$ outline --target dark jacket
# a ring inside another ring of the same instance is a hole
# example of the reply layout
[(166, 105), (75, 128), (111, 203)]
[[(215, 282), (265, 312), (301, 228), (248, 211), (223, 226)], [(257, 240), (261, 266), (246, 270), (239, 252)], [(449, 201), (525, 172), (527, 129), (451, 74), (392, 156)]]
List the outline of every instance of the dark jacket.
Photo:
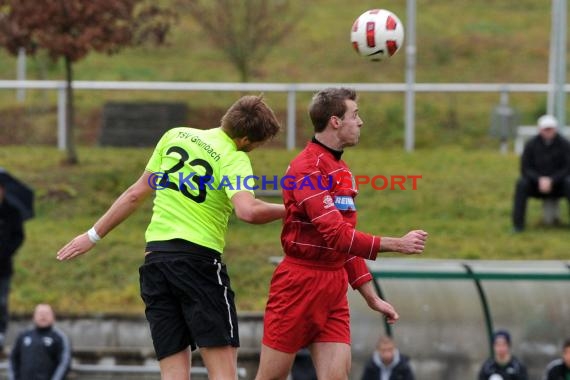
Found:
[[(397, 364), (393, 367), (389, 380), (414, 380), (414, 376), (411, 368), (409, 363), (409, 359), (407, 356), (399, 354)], [(366, 365), (362, 374), (361, 380), (381, 380), (381, 369), (378, 364), (379, 356), (375, 351), (375, 355), (369, 359)]]
[(548, 364), (545, 375), (543, 379), (546, 380), (567, 380), (570, 376), (570, 368), (566, 366), (562, 359), (557, 359)]
[(481, 380), (488, 380), (493, 374), (497, 374), (501, 376), (505, 380), (528, 380), (528, 376), (526, 368), (522, 362), (513, 356), (507, 365), (502, 366), (495, 362), (494, 358), (490, 358), (486, 360), (481, 368), (478, 379)]
[(0, 277), (12, 276), (13, 266), (12, 260), (13, 256), (24, 241), (24, 232), (22, 219), (18, 210), (6, 202), (0, 203)]
[(291, 370), (291, 380), (317, 380), (316, 370), (313, 363), (308, 349), (304, 348), (297, 353)]
[(41, 328), (34, 327), (19, 334), (11, 351), (9, 371), (8, 370), (9, 380), (59, 380), (64, 379), (70, 367), (71, 357), (71, 351), (69, 342), (65, 334), (55, 327)]
[(570, 143), (558, 133), (551, 144), (546, 144), (540, 135), (538, 135), (529, 140), (525, 146), (521, 160), (521, 175), (525, 178), (529, 179), (534, 182), (537, 182), (540, 176), (546, 176), (551, 177), (554, 183), (558, 183), (562, 182), (564, 178), (570, 175)]

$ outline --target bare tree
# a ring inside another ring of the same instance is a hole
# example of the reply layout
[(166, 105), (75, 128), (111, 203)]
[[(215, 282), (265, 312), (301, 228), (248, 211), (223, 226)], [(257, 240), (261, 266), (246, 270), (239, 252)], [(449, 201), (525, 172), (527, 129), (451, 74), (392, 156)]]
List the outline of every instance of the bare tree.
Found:
[(181, 9), (188, 11), (199, 25), (204, 29), (215, 45), (224, 52), (239, 72), (242, 81), (246, 82), (251, 78), (254, 64), (260, 64), (267, 55), (294, 27), (301, 14), (299, 2), (290, 0), (176, 0)]
[(149, 40), (159, 45), (164, 42), (173, 18), (171, 13), (154, 5), (148, 0), (0, 0), (0, 45), (6, 48), (11, 54), (16, 55), (19, 48), (24, 47), (27, 53), (33, 55), (39, 50), (45, 50), (53, 60), (63, 58), (67, 88), (67, 105), (66, 112), (67, 134), (66, 162), (72, 164), (78, 163), (78, 159), (75, 147), (73, 122), (74, 118), (73, 89), (73, 63), (79, 61), (92, 51), (114, 54), (127, 46), (133, 46)]

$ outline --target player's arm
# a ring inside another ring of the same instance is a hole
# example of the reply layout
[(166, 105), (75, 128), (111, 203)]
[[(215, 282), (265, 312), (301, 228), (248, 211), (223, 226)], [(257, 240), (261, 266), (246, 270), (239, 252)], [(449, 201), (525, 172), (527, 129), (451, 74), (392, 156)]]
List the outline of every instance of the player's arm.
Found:
[(262, 224), (281, 219), (285, 216), (285, 208), (283, 204), (269, 203), (255, 198), (251, 192), (247, 191), (239, 191), (232, 196), (231, 200), (233, 204), (236, 215), (240, 220), (253, 224)]
[(318, 186), (319, 180), (319, 173), (314, 171), (295, 176), (299, 178), (308, 178), (314, 186), (300, 186), (293, 189), (294, 195), (298, 205), (302, 207), (309, 220), (313, 224), (330, 247), (340, 252), (345, 252), (350, 255), (356, 255), (371, 260), (375, 260), (378, 252), (397, 252), (407, 254), (414, 254), (423, 252), (428, 234), (422, 230), (414, 230), (401, 237), (379, 237), (356, 230), (351, 224), (345, 222), (340, 212), (327, 201), (327, 197), (332, 200), (332, 195), (329, 190)]
[(381, 237), (380, 252), (397, 252), (407, 254), (414, 254), (423, 252), (428, 235), (428, 233), (422, 230), (412, 230), (405, 235), (399, 238), (389, 237)]
[[(93, 227), (96, 234), (102, 238), (132, 214), (154, 190), (149, 184), (151, 173), (146, 170), (138, 180), (119, 196), (103, 216), (97, 221)], [(57, 260), (68, 260), (85, 253), (95, 246), (87, 232), (77, 236), (57, 252)]]
[(381, 313), (385, 316), (388, 323), (392, 323), (396, 322), (399, 318), (398, 314), (392, 305), (385, 301), (380, 298), (376, 293), (371, 281), (367, 281), (358, 287), (357, 289), (362, 296), (365, 300), (370, 308)]
[(391, 305), (378, 297), (372, 283), (373, 279), (363, 258), (351, 255), (345, 262), (344, 267), (348, 276), (349, 283), (353, 289), (358, 290), (365, 300), (370, 308), (380, 312), (385, 315), (389, 323), (394, 323), (399, 318), (397, 313)]

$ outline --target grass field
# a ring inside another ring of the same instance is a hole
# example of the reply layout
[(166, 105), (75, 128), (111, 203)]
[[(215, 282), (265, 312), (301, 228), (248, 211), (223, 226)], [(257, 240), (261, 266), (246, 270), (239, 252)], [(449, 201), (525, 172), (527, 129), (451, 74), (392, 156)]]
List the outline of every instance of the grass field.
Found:
[[(466, 0), (417, 0), (417, 82), (436, 82), (546, 83), (548, 75), (548, 55), (550, 27), (550, 10), (548, 2), (531, 0), (474, 1)], [(310, 82), (379, 83), (403, 82), (405, 78), (405, 50), (383, 63), (370, 62), (358, 56), (350, 46), (349, 33), (353, 20), (372, 5), (369, 1), (317, 0), (305, 3), (296, 28), (274, 48), (265, 61), (256, 63), (252, 81), (296, 83)], [(179, 11), (180, 21), (172, 30), (168, 46), (156, 48), (147, 47), (131, 48), (112, 56), (93, 53), (75, 65), (75, 78), (79, 80), (179, 81), (233, 82), (239, 79), (239, 75), (224, 56), (191, 18)], [(416, 97), (417, 147), (431, 148), (452, 144), (470, 148), (491, 147), (495, 142), (487, 137), (492, 109), (499, 103), (499, 94), (441, 94), (423, 93)], [(190, 107), (189, 124), (204, 124), (203, 117), (214, 109), (223, 109), (236, 98), (234, 93), (199, 92), (195, 93), (169, 92), (89, 91), (76, 91), (78, 138), (82, 144), (94, 145), (104, 104), (113, 100), (133, 101), (142, 100), (185, 101)], [(40, 144), (47, 139), (54, 139), (56, 97), (54, 92), (28, 91), (26, 103), (16, 103), (13, 91), (0, 91), (0, 142)], [(363, 145), (371, 148), (401, 145), (403, 124), (403, 94), (389, 93), (385, 94), (365, 94), (361, 107), (369, 125), (385, 127), (382, 134), (371, 133)], [(510, 102), (519, 111), (521, 124), (531, 124), (545, 111), (545, 94), (522, 93), (511, 95)], [(43, 53), (28, 60), (28, 79), (63, 79), (62, 62), (51, 63)], [(16, 79), (15, 59), (0, 51), (0, 79)], [(268, 98), (281, 115), (285, 113), (286, 97), (282, 94), (267, 94)], [(407, 16), (404, 1), (382, 4), (397, 13), (405, 24)], [(298, 110), (305, 110), (308, 94), (298, 98)], [(299, 117), (299, 129), (310, 129), (305, 118)], [(168, 5), (172, 0), (161, 0)]]
[[(214, 127), (225, 109), (240, 93), (184, 92), (76, 91), (76, 138), (79, 144), (80, 166), (61, 166), (63, 154), (54, 149), (56, 137), (56, 93), (36, 90), (26, 91), (26, 102), (18, 103), (12, 90), (0, 91), (0, 164), (35, 187), (37, 199), (37, 217), (26, 224), (27, 240), (17, 257), (11, 302), (13, 312), (28, 313), (37, 301), (52, 302), (59, 312), (76, 314), (107, 312), (140, 313), (142, 309), (138, 294), (138, 266), (142, 263), (144, 231), (150, 216), (151, 202), (99, 244), (95, 251), (75, 261), (62, 263), (55, 261), (55, 252), (73, 236), (86, 230), (124, 189), (140, 175), (151, 149), (114, 149), (97, 147), (103, 105), (109, 101), (185, 101), (189, 107), (188, 125), (206, 128)], [(518, 172), (518, 157), (498, 154), (498, 142), (488, 134), (491, 112), (499, 101), (499, 94), (416, 94), (416, 153), (403, 153), (403, 94), (364, 94), (359, 102), (366, 129), (359, 147), (347, 152), (346, 159), (357, 175), (422, 175), (417, 191), (377, 191), (367, 185), (357, 199), (360, 229), (386, 235), (399, 235), (413, 228), (423, 228), (432, 234), (424, 257), (458, 259), (569, 259), (567, 205), (563, 205), (565, 228), (547, 228), (540, 225), (540, 203), (531, 201), (528, 218), (531, 229), (521, 235), (511, 235), (510, 219), (513, 185)], [(417, 82), (546, 83), (550, 26), (550, 2), (531, 0), (417, 0)], [(385, 63), (371, 63), (357, 56), (350, 46), (349, 33), (353, 20), (372, 5), (369, 1), (317, 0), (303, 3), (304, 10), (296, 28), (272, 51), (265, 61), (256, 63), (253, 82), (399, 83), (405, 80), (405, 50)], [(157, 48), (142, 47), (126, 50), (114, 56), (92, 54), (74, 66), (76, 80), (178, 81), (233, 82), (240, 76), (194, 21), (181, 12), (180, 23), (173, 28), (169, 46)], [(262, 310), (272, 269), (268, 257), (280, 254), (279, 223), (263, 226), (250, 226), (232, 218), (227, 238), (226, 258), (240, 310)], [(295, 152), (265, 148), (252, 153), (254, 167), (258, 175), (280, 175)], [(520, 113), (520, 124), (532, 124), (545, 109), (545, 94), (520, 94), (510, 95), (510, 103)], [(63, 66), (41, 54), (28, 60), (28, 79), (63, 79)], [(298, 128), (302, 141), (311, 135), (305, 110), (311, 94), (298, 94)], [(0, 79), (16, 78), (16, 60), (0, 51)], [(267, 93), (266, 98), (283, 121), (287, 102), (285, 94)], [(383, 3), (406, 23), (405, 1)]]
[[(150, 149), (80, 148), (83, 163), (77, 167), (61, 166), (62, 153), (51, 147), (3, 147), (0, 151), (0, 163), (35, 188), (37, 199), (37, 217), (26, 224), (27, 240), (17, 256), (11, 303), (14, 312), (28, 312), (37, 301), (51, 302), (63, 313), (77, 314), (107, 312), (138, 313), (142, 311), (138, 293), (138, 267), (143, 260), (144, 233), (150, 214), (151, 202), (147, 202), (142, 209), (114, 231), (91, 252), (79, 259), (69, 262), (58, 262), (55, 258), (56, 251), (75, 235), (88, 229), (121, 191), (139, 176), (150, 153)], [(417, 182), (417, 190), (379, 191), (364, 185), (357, 199), (360, 230), (396, 237), (410, 229), (423, 228), (430, 233), (429, 243), (423, 257), (457, 259), (569, 259), (567, 205), (563, 205), (565, 227), (545, 227), (540, 224), (540, 204), (536, 201), (529, 202), (529, 230), (521, 235), (511, 235), (510, 216), (513, 186), (518, 170), (518, 158), (513, 155), (502, 155), (496, 150), (466, 150), (459, 148), (443, 148), (406, 154), (399, 149), (388, 150), (353, 148), (344, 156), (356, 175), (423, 175)], [(272, 269), (269, 257), (281, 254), (279, 239), (280, 223), (261, 226), (251, 226), (232, 218), (227, 236), (225, 257), (237, 296), (238, 309), (242, 311), (262, 310)], [(270, 176), (282, 174), (289, 160), (296, 152), (263, 148), (251, 154), (256, 174)]]

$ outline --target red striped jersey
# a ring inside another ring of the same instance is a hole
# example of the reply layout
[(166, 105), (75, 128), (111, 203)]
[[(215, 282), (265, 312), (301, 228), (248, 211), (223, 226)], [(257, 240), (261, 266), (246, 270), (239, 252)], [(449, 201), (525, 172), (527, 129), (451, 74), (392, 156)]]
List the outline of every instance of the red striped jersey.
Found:
[(285, 255), (313, 262), (317, 265), (344, 267), (347, 272), (350, 285), (355, 288), (372, 279), (363, 259), (375, 260), (380, 246), (380, 237), (365, 233), (356, 230), (357, 213), (354, 201), (357, 193), (352, 174), (344, 161), (336, 157), (330, 150), (318, 143), (310, 142), (305, 148), (290, 164), (282, 181), (283, 195), (286, 213), (281, 239)]

